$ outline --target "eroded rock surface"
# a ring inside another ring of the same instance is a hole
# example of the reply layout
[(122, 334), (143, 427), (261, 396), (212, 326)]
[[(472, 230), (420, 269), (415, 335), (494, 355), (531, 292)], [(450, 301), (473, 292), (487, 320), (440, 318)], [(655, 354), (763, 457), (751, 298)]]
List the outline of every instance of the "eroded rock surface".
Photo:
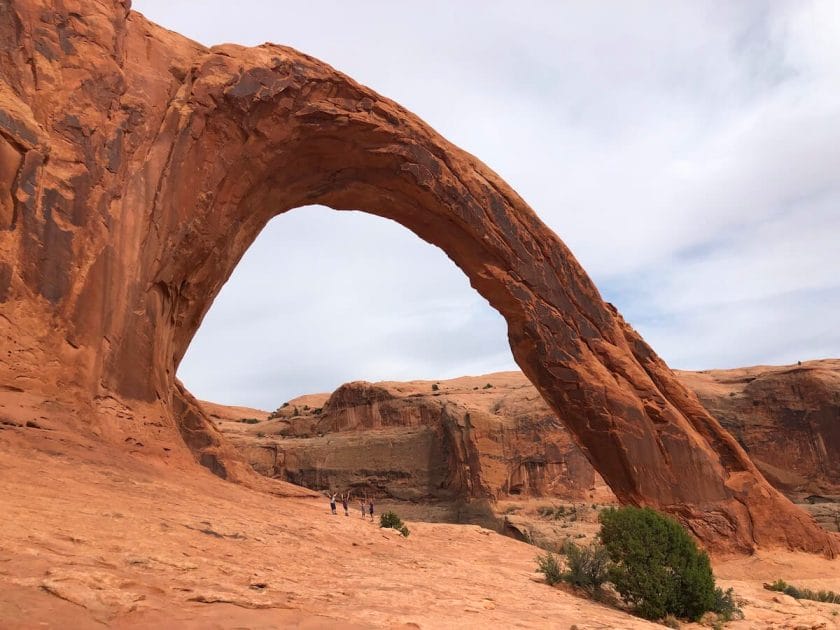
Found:
[(309, 203), (366, 211), (396, 220), (448, 254), (480, 293), (507, 319), (510, 343), (518, 364), (563, 421), (621, 501), (658, 507), (676, 515), (709, 546), (750, 551), (757, 543), (836, 554), (839, 545), (769, 485), (743, 451), (644, 342), (603, 299), (567, 248), (506, 183), (477, 159), (455, 147), (410, 112), (319, 61), (291, 49), (270, 44), (249, 48), (227, 44), (209, 49), (148, 22), (121, 0), (59, 4), (42, 0), (10, 0), (0, 4), (0, 290), (1, 383), (24, 391), (37, 409), (58, 398), (73, 412), (58, 423), (121, 444), (129, 437), (151, 449), (186, 443), (197, 460), (220, 476), (246, 481), (250, 478), (201, 409), (175, 378), (177, 367), (209, 306), (243, 254), (272, 216)]
[[(416, 500), (460, 500), (540, 497), (570, 501), (608, 503), (616, 500), (561, 423), (520, 371), (437, 381), (348, 383), (331, 394), (313, 394), (294, 399), (272, 413), (202, 403), (257, 472), (320, 490), (355, 490), (385, 498)], [(808, 361), (800, 365), (697, 372), (677, 371), (680, 380), (697, 393), (705, 406), (729, 428), (772, 484), (810, 513), (828, 531), (839, 531), (840, 515), (840, 360)]]
[(676, 372), (681, 381), (695, 391), (703, 404), (739, 442), (771, 483), (789, 495), (802, 499), (810, 495), (840, 495), (840, 359), (828, 359), (778, 367), (762, 366), (729, 370), (713, 370), (698, 372)]
[(220, 427), (259, 473), (320, 490), (353, 491), (390, 499), (455, 501), (512, 496), (552, 496), (570, 500), (615, 501), (614, 496), (535, 389), (519, 371), (476, 377), (465, 377), (452, 380), (374, 383), (356, 382), (343, 385), (331, 395), (312, 395), (292, 400), (271, 415), (262, 414), (260, 422), (251, 424), (244, 412), (215, 412)]

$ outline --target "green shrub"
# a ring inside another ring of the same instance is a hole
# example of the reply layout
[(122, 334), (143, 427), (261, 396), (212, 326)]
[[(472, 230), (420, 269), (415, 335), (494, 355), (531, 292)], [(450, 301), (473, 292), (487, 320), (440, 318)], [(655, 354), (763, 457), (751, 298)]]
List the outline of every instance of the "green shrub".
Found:
[(408, 537), (410, 532), (406, 525), (401, 520), (393, 511), (384, 512), (380, 517), (380, 528), (391, 528), (400, 532), (404, 537)]
[(788, 584), (783, 579), (779, 579), (771, 584), (765, 584), (764, 587), (769, 590), (781, 592), (797, 599), (803, 599), (817, 601), (827, 603), (840, 604), (840, 594), (827, 590), (815, 591), (805, 588), (801, 588)]
[(437, 383), (433, 383), (431, 387), (432, 391), (437, 391), (440, 389), (438, 384)]
[(725, 591), (717, 586), (714, 595), (714, 602), (711, 610), (718, 614), (719, 620), (725, 622), (744, 618), (743, 612), (738, 606), (734, 598), (734, 589), (730, 588)]
[(562, 576), (563, 580), (573, 585), (596, 593), (600, 591), (602, 586), (608, 579), (609, 563), (609, 557), (604, 546), (597, 543), (587, 547), (582, 547), (568, 540), (564, 548), (568, 569)]
[(488, 383), (483, 386), (483, 389), (488, 389), (493, 387), (493, 385), (489, 383)]
[(609, 571), (610, 580), (620, 595), (640, 616), (650, 619), (661, 619), (670, 613), (676, 616), (696, 620), (705, 612), (713, 609), (715, 602), (715, 584), (707, 554), (698, 550), (694, 541), (681, 525), (649, 508), (624, 507), (619, 509), (609, 509), (600, 513), (601, 528), (600, 537), (613, 564)]
[(563, 580), (563, 572), (555, 555), (550, 552), (546, 552), (545, 554), (537, 557), (538, 566), (537, 571), (541, 573), (545, 576), (546, 583), (553, 586)]
[(260, 422), (260, 420), (256, 418), (243, 418), (239, 420), (240, 423), (251, 424), (256, 424)]

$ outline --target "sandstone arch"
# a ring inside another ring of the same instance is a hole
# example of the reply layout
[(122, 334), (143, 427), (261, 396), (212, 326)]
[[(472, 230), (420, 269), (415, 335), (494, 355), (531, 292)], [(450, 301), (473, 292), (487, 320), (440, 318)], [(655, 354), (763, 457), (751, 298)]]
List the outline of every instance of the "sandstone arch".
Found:
[[(0, 299), (6, 343), (17, 351), (3, 357), (0, 375), (46, 395), (56, 390), (85, 406), (80, 425), (117, 440), (129, 430), (173, 440), (176, 428), (202, 463), (221, 475), (245, 476), (174, 373), (207, 308), (245, 250), (272, 215), (315, 202), (339, 209), (360, 209), (396, 220), (425, 240), (442, 248), (508, 322), (510, 343), (519, 364), (569, 429), (622, 501), (655, 506), (677, 515), (709, 546), (746, 550), (758, 543), (836, 554), (838, 542), (769, 486), (737, 444), (674, 377), (665, 364), (601, 297), (574, 257), (516, 193), (481, 162), (447, 142), (414, 115), (313, 58), (280, 46), (205, 48), (151, 24), (119, 2), (97, 4), (89, 14), (51, 8), (41, 0), (15, 0), (0, 12), (0, 156)], [(116, 424), (105, 418), (117, 405), (126, 421)]]

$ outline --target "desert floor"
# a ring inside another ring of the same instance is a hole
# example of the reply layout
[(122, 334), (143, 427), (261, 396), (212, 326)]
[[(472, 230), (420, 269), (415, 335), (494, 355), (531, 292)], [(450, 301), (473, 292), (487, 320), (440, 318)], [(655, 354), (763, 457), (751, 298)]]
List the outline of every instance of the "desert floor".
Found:
[[(0, 435), (0, 628), (295, 628), (509, 628), (662, 628), (543, 583), (534, 571), (537, 548), (476, 526), (408, 521), (412, 533), (407, 539), (361, 518), (356, 507), (349, 517), (330, 515), (326, 500), (275, 497), (228, 483), (195, 466), (172, 466), (144, 456), (39, 429), (5, 428)], [(745, 620), (727, 625), (732, 628), (840, 628), (840, 606), (799, 601), (763, 590), (760, 584), (780, 577), (799, 586), (840, 589), (840, 562), (799, 554), (764, 552), (749, 558), (716, 559), (715, 566), (721, 586), (733, 586), (744, 603)]]

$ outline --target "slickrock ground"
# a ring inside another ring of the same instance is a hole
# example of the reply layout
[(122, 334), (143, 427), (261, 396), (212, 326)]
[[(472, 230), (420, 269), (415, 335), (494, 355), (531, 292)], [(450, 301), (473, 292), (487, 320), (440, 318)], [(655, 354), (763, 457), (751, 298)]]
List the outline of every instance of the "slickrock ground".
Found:
[[(202, 469), (178, 468), (138, 452), (130, 455), (53, 430), (5, 427), (0, 442), (0, 625), (5, 630), (40, 628), (232, 628), (566, 628), (662, 628), (546, 585), (533, 573), (536, 548), (475, 526), (408, 522), (412, 533), (407, 540), (357, 517), (330, 516), (325, 500), (274, 497), (220, 480)], [(764, 553), (715, 563), (722, 586), (734, 586), (745, 603), (746, 620), (726, 626), (733, 628), (838, 628), (832, 605), (802, 602), (762, 590), (760, 583), (781, 577), (797, 585), (840, 589), (840, 564), (811, 554)]]
[(363, 627), (564, 627), (576, 622), (582, 627), (643, 628), (650, 624), (543, 585), (533, 573), (535, 548), (474, 526), (410, 523), (412, 534), (406, 539), (360, 518), (329, 515), (325, 501), (270, 497), (218, 479), (205, 471), (174, 470), (153, 460), (68, 442), (49, 431), (6, 428), (0, 448), (0, 628), (67, 628), (110, 627), (269, 628), (295, 626), (306, 628)]

